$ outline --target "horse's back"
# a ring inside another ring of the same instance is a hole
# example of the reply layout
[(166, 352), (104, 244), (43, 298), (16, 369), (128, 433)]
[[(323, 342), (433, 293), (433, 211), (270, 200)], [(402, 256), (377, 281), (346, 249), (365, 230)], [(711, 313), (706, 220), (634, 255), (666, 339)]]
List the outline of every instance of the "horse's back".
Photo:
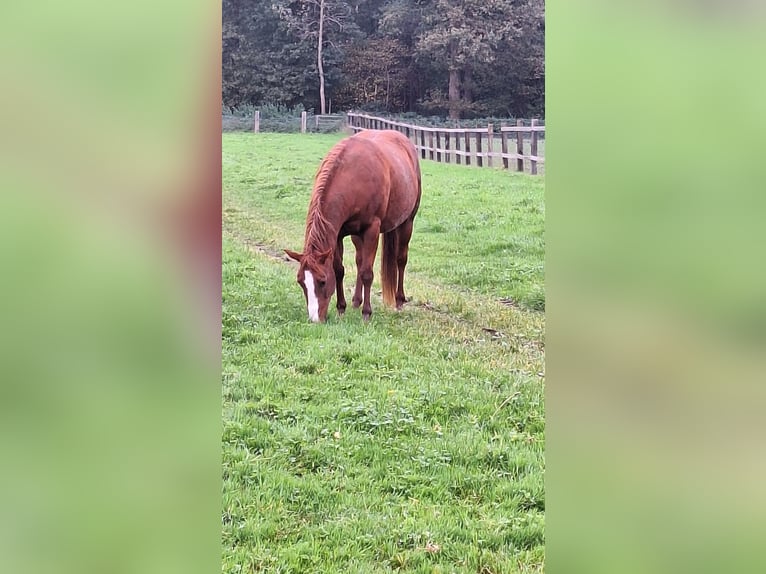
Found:
[(392, 130), (363, 130), (352, 136), (355, 138), (368, 140), (378, 144), (382, 151), (390, 155), (395, 154), (402, 153), (410, 158), (413, 169), (419, 170), (417, 152), (413, 144), (405, 135), (400, 132)]
[(410, 140), (400, 132), (392, 130), (363, 130), (350, 138), (372, 142), (383, 158), (390, 173), (390, 193), (387, 212), (384, 222), (385, 231), (398, 227), (407, 219), (414, 216), (419, 206), (421, 191), (420, 178), (420, 168), (416, 149)]

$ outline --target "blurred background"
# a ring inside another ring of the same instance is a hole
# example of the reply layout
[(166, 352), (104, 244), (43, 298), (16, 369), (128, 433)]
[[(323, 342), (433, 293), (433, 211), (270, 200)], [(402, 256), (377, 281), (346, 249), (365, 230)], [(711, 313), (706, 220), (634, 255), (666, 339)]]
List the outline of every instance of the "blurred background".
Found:
[(0, 569), (4, 572), (211, 572), (220, 567), (220, 138), (220, 7), (206, 2), (137, 2), (114, 4), (76, 0), (69, 2), (17, 3), (0, 8), (0, 244), (2, 340), (0, 347)]
[(765, 569), (760, 543), (766, 533), (764, 476), (764, 366), (766, 269), (762, 263), (766, 234), (762, 219), (766, 202), (763, 154), (766, 129), (766, 86), (763, 71), (765, 13), (761, 2), (547, 2), (546, 294), (548, 321), (547, 373), (546, 566), (550, 572), (759, 572)]

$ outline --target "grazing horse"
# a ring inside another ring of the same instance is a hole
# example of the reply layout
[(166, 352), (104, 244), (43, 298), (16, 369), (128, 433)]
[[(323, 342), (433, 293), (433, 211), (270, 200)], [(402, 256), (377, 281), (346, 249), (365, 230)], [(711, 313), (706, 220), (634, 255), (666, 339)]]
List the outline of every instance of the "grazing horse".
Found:
[(381, 278), (384, 302), (400, 310), (405, 300), (403, 281), (414, 218), (419, 206), (421, 194), (421, 176), (417, 152), (407, 137), (396, 131), (372, 131), (364, 130), (337, 143), (324, 158), (317, 172), (308, 210), (303, 253), (285, 250), (288, 256), (299, 263), (297, 279), (304, 292), (310, 321), (325, 322), (331, 295), (336, 291), (338, 315), (342, 315), (347, 307), (343, 287), (343, 238), (351, 234), (356, 251), (357, 280), (352, 302), (355, 308), (362, 304), (362, 315), (367, 321), (371, 315), (370, 294), (379, 235), (383, 234), (381, 265)]

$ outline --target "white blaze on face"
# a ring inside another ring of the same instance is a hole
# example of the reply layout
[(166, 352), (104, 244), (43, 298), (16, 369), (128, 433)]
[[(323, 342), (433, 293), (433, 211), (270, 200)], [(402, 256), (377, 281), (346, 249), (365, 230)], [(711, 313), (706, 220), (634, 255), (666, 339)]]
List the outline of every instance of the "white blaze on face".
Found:
[(306, 289), (309, 319), (313, 322), (319, 322), (319, 316), (318, 312), (319, 304), (315, 289), (315, 284), (313, 276), (310, 271), (306, 270), (304, 276), (304, 281)]

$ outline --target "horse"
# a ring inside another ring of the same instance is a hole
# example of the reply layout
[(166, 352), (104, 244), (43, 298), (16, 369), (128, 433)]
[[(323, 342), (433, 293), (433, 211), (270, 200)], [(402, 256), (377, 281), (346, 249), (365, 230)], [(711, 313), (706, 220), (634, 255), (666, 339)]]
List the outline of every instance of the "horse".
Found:
[(408, 138), (396, 130), (364, 130), (337, 143), (324, 158), (317, 171), (307, 213), (303, 253), (284, 250), (289, 258), (299, 263), (296, 279), (303, 291), (311, 322), (325, 322), (331, 297), (335, 291), (338, 316), (342, 316), (347, 308), (343, 287), (343, 239), (350, 235), (356, 251), (357, 278), (352, 303), (354, 308), (362, 307), (362, 317), (368, 322), (372, 314), (370, 293), (374, 275), (373, 270), (380, 235), (383, 235), (380, 273), (384, 303), (400, 311), (406, 300), (403, 283), (414, 219), (419, 207), (421, 195), (421, 174), (417, 151)]

